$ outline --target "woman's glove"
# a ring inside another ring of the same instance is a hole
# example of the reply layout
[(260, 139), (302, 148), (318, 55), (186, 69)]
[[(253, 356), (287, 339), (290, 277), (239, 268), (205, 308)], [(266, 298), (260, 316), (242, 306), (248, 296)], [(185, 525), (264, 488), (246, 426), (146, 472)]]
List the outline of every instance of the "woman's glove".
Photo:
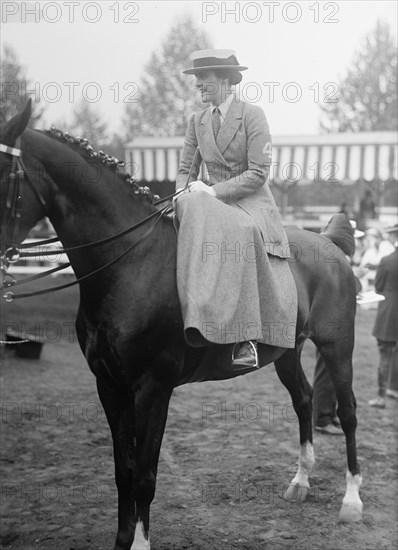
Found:
[(194, 192), (203, 191), (209, 194), (214, 197), (216, 197), (216, 193), (214, 189), (206, 184), (200, 180), (197, 180), (189, 183), (187, 189), (180, 189), (177, 193), (172, 202), (173, 208), (175, 208), (176, 202), (181, 195), (190, 192)]
[(181, 189), (177, 191), (175, 196), (173, 197), (172, 201), (172, 205), (175, 210), (175, 205), (177, 200), (180, 196), (188, 191), (187, 189)]
[(191, 182), (188, 184), (188, 188), (189, 192), (193, 192), (202, 191), (206, 192), (214, 197), (216, 197), (216, 193), (213, 188), (207, 185), (203, 182), (201, 180), (198, 180)]

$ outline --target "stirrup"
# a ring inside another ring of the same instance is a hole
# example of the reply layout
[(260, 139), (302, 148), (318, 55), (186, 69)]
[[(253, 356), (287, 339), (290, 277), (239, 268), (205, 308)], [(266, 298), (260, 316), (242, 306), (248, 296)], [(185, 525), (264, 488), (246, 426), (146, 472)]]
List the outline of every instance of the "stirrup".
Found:
[[(259, 368), (258, 361), (257, 345), (253, 341), (249, 340), (242, 343), (236, 343), (233, 348), (231, 361), (232, 367), (244, 368), (257, 369)], [(250, 345), (252, 354), (249, 356), (245, 356), (241, 358), (236, 358), (235, 354), (237, 346), (240, 346), (238, 353), (244, 345)]]

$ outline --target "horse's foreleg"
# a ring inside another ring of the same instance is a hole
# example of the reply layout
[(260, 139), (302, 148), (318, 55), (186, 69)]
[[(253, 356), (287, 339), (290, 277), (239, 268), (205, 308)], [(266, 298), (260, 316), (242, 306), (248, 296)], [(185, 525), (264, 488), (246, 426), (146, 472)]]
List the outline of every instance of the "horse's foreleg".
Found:
[(170, 397), (173, 388), (167, 387), (149, 374), (143, 376), (135, 393), (136, 435), (136, 474), (133, 479), (133, 486), (136, 504), (136, 522), (133, 545), (130, 550), (149, 550), (149, 522), (150, 506), (155, 494), (156, 479), (160, 449), (166, 423)]
[(347, 459), (348, 467), (346, 478), (346, 490), (339, 516), (339, 522), (347, 522), (360, 521), (362, 518), (362, 511), (363, 505), (359, 495), (359, 490), (362, 480), (359, 465), (357, 461), (356, 438), (355, 434), (357, 425), (356, 408), (356, 400), (352, 388), (352, 368), (351, 351), (346, 349), (344, 343), (335, 344), (321, 345), (319, 349), (327, 365), (335, 387), (338, 406), (337, 413), (346, 438)]
[(157, 466), (171, 392), (148, 376), (140, 381), (135, 390), (129, 391), (112, 389), (98, 381), (97, 385), (100, 398), (105, 410), (113, 437), (116, 483), (118, 491), (118, 530), (114, 550), (150, 550), (149, 531), (149, 510), (155, 491)]
[(289, 392), (292, 399), (293, 406), (299, 420), (300, 439), (299, 462), (297, 473), (290, 483), (284, 494), (284, 498), (290, 501), (303, 502), (306, 498), (310, 487), (309, 482), (309, 478), (315, 461), (312, 440), (312, 389), (305, 376), (301, 366), (300, 360), (301, 346), (287, 352), (279, 359), (275, 363), (277, 373), (281, 381), (285, 386)]
[(135, 501), (132, 491), (132, 482), (135, 460), (134, 437), (134, 401), (129, 391), (125, 388), (121, 391), (113, 387), (106, 385), (97, 378), (97, 386), (99, 397), (104, 408), (111, 431), (113, 442), (116, 484), (118, 492), (118, 531), (115, 544), (115, 550), (129, 550), (134, 537), (134, 531), (136, 522)]

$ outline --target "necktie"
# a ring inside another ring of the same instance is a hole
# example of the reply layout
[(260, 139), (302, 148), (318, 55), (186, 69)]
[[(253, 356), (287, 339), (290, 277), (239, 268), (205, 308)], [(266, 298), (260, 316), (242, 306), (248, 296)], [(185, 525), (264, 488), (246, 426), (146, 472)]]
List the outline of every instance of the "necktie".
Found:
[(221, 113), (218, 107), (217, 107), (213, 110), (212, 115), (212, 121), (213, 131), (216, 139), (221, 126)]

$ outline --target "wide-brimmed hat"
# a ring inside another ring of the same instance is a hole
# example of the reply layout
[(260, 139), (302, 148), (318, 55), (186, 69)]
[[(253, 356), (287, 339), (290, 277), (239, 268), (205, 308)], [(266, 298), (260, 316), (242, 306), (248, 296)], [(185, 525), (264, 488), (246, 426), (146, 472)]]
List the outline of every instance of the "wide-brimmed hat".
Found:
[(235, 50), (227, 49), (209, 49), (203, 50), (196, 51), (191, 54), (190, 59), (193, 63), (193, 67), (183, 71), (184, 74), (195, 74), (202, 71), (220, 69), (233, 69), (239, 71), (245, 70), (249, 67), (241, 66), (237, 60)]

